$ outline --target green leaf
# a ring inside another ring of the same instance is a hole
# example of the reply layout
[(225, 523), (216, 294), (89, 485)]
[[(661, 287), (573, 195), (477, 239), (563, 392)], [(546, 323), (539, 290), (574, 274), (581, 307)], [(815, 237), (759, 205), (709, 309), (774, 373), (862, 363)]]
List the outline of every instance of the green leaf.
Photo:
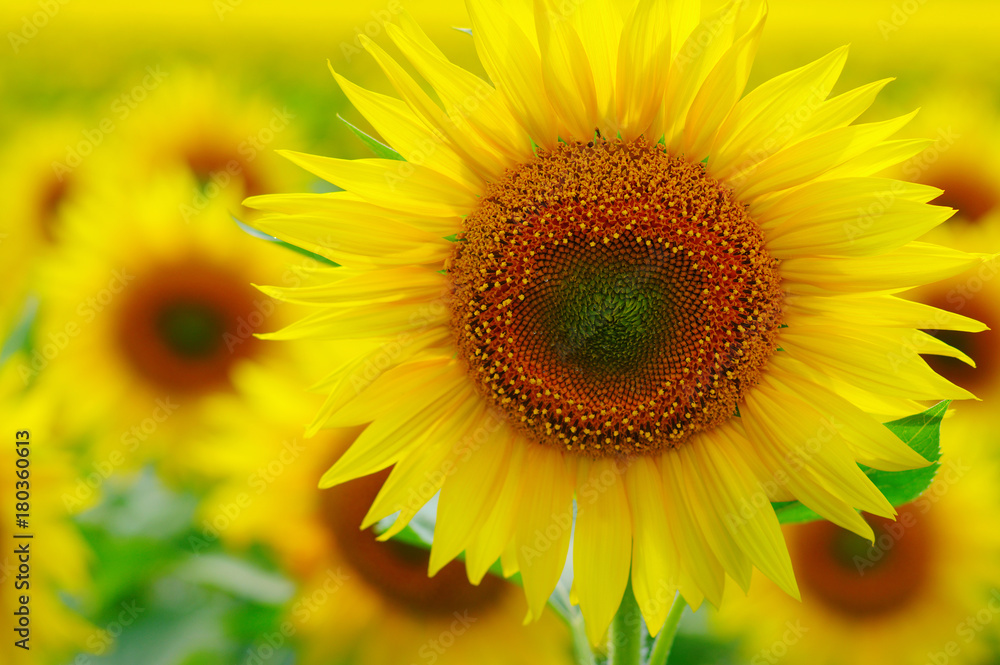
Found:
[(388, 159), (406, 161), (401, 155), (390, 147), (379, 141), (352, 124), (338, 114), (338, 118), (363, 142), (374, 152), (377, 157)]
[[(897, 506), (913, 501), (921, 495), (931, 483), (940, 465), (940, 426), (950, 402), (942, 401), (923, 412), (885, 424), (894, 434), (932, 464), (916, 469), (894, 472), (877, 470), (863, 465), (858, 465), (892, 505)], [(772, 503), (780, 523), (795, 523), (819, 520), (821, 517), (798, 501)]]
[(0, 366), (10, 357), (18, 351), (30, 351), (31, 334), (38, 308), (39, 301), (36, 296), (30, 296), (25, 302), (21, 316), (0, 349)]
[(285, 241), (279, 239), (256, 229), (232, 215), (230, 216), (242, 231), (258, 239), (280, 246), (293, 252), (309, 258), (322, 265), (333, 267), (339, 267), (339, 264), (325, 257)]

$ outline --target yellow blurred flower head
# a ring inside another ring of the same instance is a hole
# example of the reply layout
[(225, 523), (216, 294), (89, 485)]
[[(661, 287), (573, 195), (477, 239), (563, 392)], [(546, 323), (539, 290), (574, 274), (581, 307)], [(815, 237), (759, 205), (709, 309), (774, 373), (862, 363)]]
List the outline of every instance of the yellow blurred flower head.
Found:
[[(347, 660), (372, 665), (387, 665), (424, 659), (442, 663), (571, 663), (569, 632), (549, 611), (536, 626), (522, 626), (526, 608), (520, 589), (490, 575), (477, 587), (468, 582), (460, 564), (454, 562), (428, 578), (429, 552), (402, 542), (379, 543), (373, 530), (357, 528), (385, 478), (385, 472), (357, 480), (331, 492), (317, 492), (314, 479), (355, 439), (358, 428), (324, 433), (308, 440), (301, 436), (301, 424), (319, 404), (298, 392), (304, 375), (310, 372), (304, 352), (298, 363), (267, 367), (244, 365), (235, 373), (239, 392), (214, 412), (219, 422), (224, 423), (199, 451), (200, 464), (227, 478), (201, 505), (197, 519), (198, 533), (187, 544), (196, 554), (221, 539), (233, 548), (244, 549), (256, 543), (266, 543), (297, 584), (297, 595), (288, 603), (282, 627), (285, 635), (301, 644), (302, 663), (316, 665)], [(238, 401), (249, 403), (257, 419), (234, 419)], [(335, 349), (325, 348), (334, 357), (343, 356)], [(249, 656), (264, 659), (264, 654), (251, 652)]]
[(961, 417), (953, 417), (942, 443), (945, 460), (932, 485), (919, 499), (900, 507), (895, 521), (867, 516), (874, 529), (874, 541), (865, 540), (827, 522), (818, 522), (784, 527), (802, 593), (802, 602), (792, 601), (769, 582), (761, 579), (747, 598), (735, 598), (721, 609), (715, 622), (726, 635), (744, 637), (742, 655), (752, 663), (780, 662), (822, 665), (896, 663), (982, 663), (987, 649), (994, 649), (1000, 634), (1000, 538), (994, 447), (998, 441), (994, 429), (968, 423)]
[(196, 446), (206, 396), (231, 390), (230, 372), (241, 362), (263, 362), (286, 354), (256, 340), (255, 333), (282, 325), (287, 308), (252, 288), (251, 281), (289, 281), (286, 265), (295, 255), (279, 246), (248, 234), (229, 216), (226, 201), (214, 198), (204, 212), (186, 222), (181, 210), (196, 182), (187, 171), (173, 171), (151, 179), (143, 188), (122, 189), (112, 180), (65, 215), (65, 242), (40, 265), (39, 289), (42, 301), (30, 355), (13, 363), (23, 383), (44, 385), (63, 410), (63, 420), (81, 432), (92, 432), (100, 442), (92, 451), (97, 461), (109, 462), (116, 468), (131, 468), (153, 458), (167, 464), (185, 464), (184, 446)]

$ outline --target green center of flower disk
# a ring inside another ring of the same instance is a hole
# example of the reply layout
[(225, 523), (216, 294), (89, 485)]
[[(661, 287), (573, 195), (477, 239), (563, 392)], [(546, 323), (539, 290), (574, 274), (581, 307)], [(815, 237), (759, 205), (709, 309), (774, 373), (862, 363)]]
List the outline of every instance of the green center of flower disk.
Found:
[(875, 539), (871, 542), (828, 522), (822, 521), (796, 526), (789, 546), (802, 589), (803, 601), (821, 603), (830, 609), (851, 618), (868, 618), (885, 615), (903, 610), (922, 593), (930, 576), (935, 553), (935, 525), (931, 515), (924, 514), (911, 503), (897, 508), (899, 513), (895, 521), (865, 514), (865, 518), (872, 527)]
[(263, 299), (243, 278), (224, 267), (193, 257), (188, 260), (150, 267), (125, 286), (117, 297), (118, 346), (130, 369), (159, 389), (195, 393), (218, 389), (228, 385), (230, 371), (236, 363), (257, 353), (260, 347), (253, 334), (259, 331), (271, 309), (262, 306)]
[(598, 139), (589, 143), (562, 143), (514, 169), (490, 187), (477, 209), (468, 217), (448, 272), (453, 283), (452, 326), (459, 351), (481, 391), (532, 439), (592, 457), (656, 452), (680, 444), (683, 440), (734, 415), (743, 390), (754, 384), (767, 358), (774, 352), (782, 301), (776, 261), (767, 254), (761, 230), (729, 189), (706, 174), (703, 165), (671, 156), (659, 145)]
[(223, 344), (223, 336), (226, 325), (222, 313), (212, 306), (198, 302), (177, 302), (165, 306), (159, 313), (156, 323), (158, 332), (163, 342), (171, 351), (184, 358), (204, 358), (216, 353)]

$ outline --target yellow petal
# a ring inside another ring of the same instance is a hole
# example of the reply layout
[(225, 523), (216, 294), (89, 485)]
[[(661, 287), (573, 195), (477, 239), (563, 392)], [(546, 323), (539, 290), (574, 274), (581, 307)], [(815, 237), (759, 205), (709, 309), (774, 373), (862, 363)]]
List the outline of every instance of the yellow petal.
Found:
[(790, 559), (777, 518), (767, 501), (766, 494), (741, 452), (748, 446), (742, 433), (736, 430), (731, 423), (723, 423), (686, 448), (703, 477), (709, 500), (713, 501), (716, 513), (729, 535), (752, 562), (787, 593), (797, 598), (798, 592)]
[(915, 400), (970, 399), (972, 395), (934, 372), (920, 356), (899, 337), (900, 329), (882, 329), (863, 327), (819, 328), (812, 326), (797, 329), (783, 328), (779, 343), (785, 351), (808, 366), (843, 377), (849, 377), (858, 386), (874, 392)]
[(695, 448), (712, 445), (709, 443), (702, 445), (701, 437), (695, 437), (685, 445), (678, 446), (677, 459), (679, 470), (679, 477), (682, 481), (681, 489), (686, 495), (689, 506), (702, 534), (726, 572), (744, 591), (748, 590), (752, 570), (749, 560), (726, 528), (725, 516), (719, 512), (718, 498), (716, 495), (720, 490), (707, 484), (709, 480), (705, 470), (700, 465), (704, 462), (703, 455), (694, 453)]
[(852, 256), (864, 256), (897, 249), (923, 235), (952, 216), (955, 211), (950, 208), (929, 205), (895, 195), (889, 190), (877, 191), (878, 183), (846, 183), (842, 180), (821, 182), (816, 185), (838, 183), (844, 185), (841, 195), (816, 202), (816, 206), (804, 206), (799, 213), (790, 217), (767, 233), (767, 248), (779, 260), (809, 254)]
[(559, 135), (559, 129), (555, 114), (544, 92), (544, 84), (538, 51), (502, 6), (493, 0), (469, 0), (467, 4), (472, 26), (477, 52), (487, 73), (507, 101), (514, 116), (537, 144), (550, 149), (554, 147)]
[[(500, 159), (495, 163), (499, 167), (508, 167), (527, 160), (533, 153), (530, 139), (505, 106), (499, 93), (484, 80), (449, 61), (438, 51), (429, 46), (430, 41), (415, 22), (403, 20), (401, 30), (390, 24), (387, 29), (395, 43), (439, 95), (452, 122), (461, 128), (468, 124), (473, 133), (498, 153)], [(502, 174), (502, 169), (492, 174), (495, 179)]]
[(619, 44), (616, 81), (616, 111), (620, 133), (625, 140), (632, 140), (645, 133), (660, 111), (670, 65), (670, 16), (667, 3), (660, 0), (639, 0), (626, 19)]
[(890, 205), (897, 200), (921, 203), (927, 203), (940, 196), (943, 190), (931, 186), (886, 178), (860, 177), (818, 180), (768, 198), (766, 206), (751, 206), (750, 211), (756, 221), (768, 231), (774, 231), (781, 228), (793, 219), (800, 218), (807, 212), (813, 218), (825, 219), (825, 207), (837, 203), (843, 198), (851, 200), (856, 207), (865, 207), (877, 203), (883, 206)]
[(728, 181), (740, 199), (750, 203), (759, 196), (803, 184), (857, 156), (873, 148), (907, 124), (915, 116), (915, 112), (886, 121), (837, 128), (798, 143), (783, 150), (764, 160), (751, 169)]
[(353, 397), (340, 408), (332, 413), (328, 421), (328, 427), (347, 427), (365, 424), (394, 411), (398, 404), (419, 394), (428, 386), (439, 386), (443, 381), (453, 385), (458, 383), (459, 374), (448, 355), (443, 353), (429, 358), (419, 358), (385, 371), (370, 381), (351, 381), (351, 388), (354, 393)]
[(369, 91), (354, 84), (330, 69), (353, 106), (372, 124), (378, 134), (410, 164), (425, 165), (475, 194), (483, 190), (483, 180), (466, 165), (464, 161), (451, 147), (446, 137), (426, 124), (403, 102), (397, 99)]
[(689, 581), (681, 579), (681, 591), (686, 601), (694, 607), (697, 596), (689, 591), (690, 586), (717, 607), (721, 604), (725, 580), (725, 571), (705, 539), (693, 516), (693, 508), (683, 488), (683, 468), (676, 450), (670, 450), (660, 456), (660, 470), (666, 498), (665, 510), (674, 540), (679, 549), (681, 564)]
[(494, 421), (492, 431), (487, 432), (481, 445), (471, 445), (461, 451), (454, 473), (442, 489), (438, 505), (436, 524), (430, 559), (430, 574), (434, 574), (466, 548), (473, 539), (481, 523), (485, 521), (494, 502), (500, 494), (512, 457), (510, 432), (498, 421)]
[(402, 530), (424, 505), (440, 491), (446, 480), (455, 472), (457, 451), (463, 439), (481, 425), (486, 404), (475, 392), (470, 384), (465, 391), (460, 391), (451, 402), (454, 406), (451, 414), (435, 423), (428, 431), (423, 444), (413, 449), (398, 461), (373, 502), (362, 524), (362, 528), (366, 528), (382, 519), (399, 512), (392, 526), (379, 536), (379, 540), (387, 540)]
[(308, 171), (374, 204), (405, 212), (412, 212), (418, 215), (452, 217), (465, 215), (472, 211), (477, 203), (477, 197), (467, 189), (456, 187), (453, 181), (426, 167), (397, 160), (375, 159), (359, 159), (351, 160), (310, 155), (288, 151), (278, 152)]
[(478, 584), (491, 566), (496, 562), (513, 537), (515, 520), (519, 516), (520, 501), (525, 454), (531, 443), (525, 440), (504, 425), (503, 429), (510, 438), (510, 462), (507, 469), (502, 472), (503, 482), (500, 491), (495, 497), (488, 515), (479, 525), (477, 533), (466, 549), (466, 560), (467, 574), (471, 583)]
[(593, 78), (599, 114), (602, 119), (602, 130), (606, 133), (616, 127), (615, 116), (615, 100), (617, 57), (623, 21), (618, 4), (601, 0), (591, 0), (574, 5), (569, 19), (575, 26), (588, 58)]
[(345, 191), (323, 193), (303, 193), (273, 194), (248, 198), (243, 203), (248, 207), (295, 217), (351, 218), (361, 216), (376, 223), (393, 222), (421, 230), (429, 237), (437, 239), (451, 235), (461, 230), (461, 220), (453, 218), (420, 217), (409, 211), (404, 214), (367, 202), (355, 195)]
[(584, 618), (587, 635), (593, 645), (600, 642), (619, 606), (629, 577), (632, 535), (629, 508), (623, 475), (625, 471), (624, 466), (611, 459), (582, 459), (578, 461), (577, 498), (577, 518), (573, 550), (574, 584)]
[(662, 478), (652, 458), (648, 456), (637, 456), (626, 471), (625, 482), (632, 518), (633, 545), (632, 552), (631, 577), (634, 594), (651, 634), (655, 635), (666, 619), (680, 580), (680, 564), (677, 547), (674, 542), (664, 506), (666, 501), (662, 485)]
[(786, 303), (786, 322), (790, 325), (826, 325), (833, 319), (848, 323), (862, 322), (869, 326), (914, 328), (928, 330), (951, 330), (967, 332), (979, 332), (989, 329), (984, 323), (955, 313), (925, 304), (890, 295), (862, 295), (829, 297), (799, 296)]
[[(898, 139), (881, 142), (867, 152), (848, 160), (820, 175), (817, 179), (827, 179), (858, 176), (869, 176), (874, 175), (914, 157), (934, 143), (931, 139)], [(904, 177), (915, 179), (920, 175), (920, 169), (904, 168)]]
[[(466, 122), (461, 122), (463, 115), (450, 115), (444, 112), (403, 68), (380, 47), (363, 34), (360, 38), (365, 48), (376, 61), (399, 95), (417, 116), (447, 139), (450, 146), (480, 178), (488, 181), (494, 179), (498, 173), (502, 172), (505, 162), (495, 146), (472, 131)], [(482, 90), (484, 96), (488, 96), (488, 91)]]
[(426, 439), (426, 434), (438, 420), (451, 416), (458, 404), (456, 398), (466, 386), (440, 382), (436, 385), (427, 387), (418, 395), (411, 395), (405, 405), (400, 405), (390, 414), (383, 415), (367, 427), (338, 461), (321, 477), (320, 488), (326, 488), (385, 469), (399, 461), (412, 449)]
[(525, 456), (521, 494), (521, 507), (515, 528), (516, 554), (530, 613), (533, 618), (540, 618), (545, 605), (557, 583), (565, 565), (573, 526), (573, 501), (574, 478), (565, 456), (562, 452), (537, 444), (530, 444)]
[(737, 169), (745, 169), (773, 154), (794, 138), (799, 127), (819, 109), (839, 76), (847, 57), (848, 47), (841, 47), (814, 62), (776, 77), (762, 84), (738, 102), (720, 128), (710, 150), (709, 171), (714, 177), (727, 178)]
[(541, 54), (543, 79), (550, 103), (574, 137), (584, 141), (592, 138), (594, 131), (600, 124), (600, 115), (594, 82), (587, 53), (571, 22), (564, 20), (557, 16), (557, 20), (550, 20), (550, 13), (555, 12), (551, 0), (534, 0), (534, 6), (536, 27)]
[(763, 465), (771, 470), (771, 476), (763, 482), (772, 482), (786, 487), (798, 500), (824, 518), (872, 541), (873, 533), (870, 526), (840, 494), (841, 489), (839, 485), (823, 479), (823, 474), (814, 472), (812, 466), (815, 449), (822, 450), (822, 446), (808, 445), (809, 438), (815, 441), (816, 432), (811, 433), (801, 441), (794, 441), (790, 447), (785, 439), (789, 436), (777, 422), (794, 422), (788, 417), (786, 408), (774, 405), (774, 401), (763, 397), (757, 389), (747, 395), (741, 407), (741, 417), (753, 454), (760, 458)]
[(800, 396), (813, 406), (826, 420), (834, 425), (845, 443), (859, 462), (871, 467), (891, 471), (898, 471), (926, 466), (928, 462), (878, 421), (831, 390), (810, 379), (802, 364), (784, 354), (776, 354), (767, 370), (779, 388), (785, 388), (788, 394)]
[[(679, 148), (689, 161), (701, 161), (708, 156), (713, 139), (726, 117), (742, 95), (759, 42), (766, 16), (766, 6), (759, 2), (737, 2), (733, 4), (749, 5), (744, 14), (735, 14), (742, 22), (750, 18), (748, 31), (741, 33), (737, 30), (737, 38), (721, 57), (706, 77), (690, 105)], [(683, 50), (679, 58), (685, 57)]]
[(420, 332), (432, 326), (446, 325), (450, 318), (450, 310), (439, 299), (420, 302), (393, 304), (379, 304), (342, 310), (328, 308), (307, 316), (276, 332), (258, 335), (261, 339), (280, 340), (289, 340), (310, 338), (330, 340), (345, 339), (364, 339)]
[(316, 285), (288, 288), (269, 286), (257, 286), (265, 294), (284, 301), (312, 305), (341, 307), (373, 302), (404, 302), (410, 300), (428, 301), (445, 296), (445, 290), (450, 288), (444, 275), (436, 271), (414, 266), (402, 266), (383, 270), (360, 270), (345, 268), (335, 268), (324, 281)]
[(913, 242), (880, 255), (855, 258), (823, 257), (811, 256), (787, 259), (781, 263), (779, 269), (784, 280), (783, 286), (791, 293), (808, 295), (843, 294), (894, 290), (899, 291), (934, 282), (953, 276), (983, 261), (984, 257), (941, 246), (918, 242)]
[[(665, 93), (660, 124), (665, 135), (665, 143), (673, 154), (681, 152), (686, 119), (692, 103), (706, 79), (732, 44), (739, 12), (749, 9), (748, 3), (737, 1), (728, 3), (711, 14), (704, 17), (684, 40), (672, 61)], [(672, 40), (672, 47), (678, 44), (676, 40)]]
[[(311, 437), (324, 427), (332, 414), (342, 409), (369, 387), (386, 372), (406, 363), (429, 347), (436, 347), (451, 339), (451, 330), (444, 325), (401, 339), (392, 339), (376, 346), (352, 359), (309, 389), (316, 392), (327, 391), (328, 395), (313, 421), (306, 429), (306, 436)], [(446, 357), (442, 354), (439, 359), (443, 362)], [(385, 405), (380, 401), (379, 406)]]

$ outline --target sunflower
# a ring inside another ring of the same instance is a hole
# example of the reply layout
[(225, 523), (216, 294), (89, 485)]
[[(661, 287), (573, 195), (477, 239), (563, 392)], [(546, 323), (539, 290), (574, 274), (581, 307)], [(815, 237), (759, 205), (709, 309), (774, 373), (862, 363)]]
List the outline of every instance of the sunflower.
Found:
[[(8, 621), (7, 635), (0, 646), (2, 661), (11, 665), (63, 662), (78, 651), (92, 651), (104, 635), (70, 608), (67, 602), (78, 604), (85, 600), (89, 584), (88, 566), (91, 556), (64, 503), (66, 493), (71, 491), (74, 479), (73, 470), (54, 443), (63, 434), (58, 426), (60, 420), (54, 403), (45, 393), (38, 391), (25, 392), (17, 376), (13, 362), (7, 362), (0, 370), (0, 424), (7, 440), (0, 450), (0, 461), (5, 471), (0, 478), (5, 510), (0, 521), (0, 537), (4, 545), (0, 560), (0, 611)], [(20, 629), (21, 616), (14, 613), (27, 611), (27, 633), (15, 633), (11, 629)], [(27, 652), (15, 644), (26, 637)], [(20, 570), (21, 563), (27, 563), (27, 571)]]
[[(335, 279), (321, 288), (267, 290), (272, 296), (316, 305), (316, 312), (269, 338), (355, 339), (381, 342), (376, 352), (362, 347), (330, 377), (331, 393), (313, 427), (368, 426), (321, 480), (326, 488), (393, 467), (363, 525), (400, 513), (383, 538), (390, 538), (440, 489), (430, 574), (464, 551), (469, 579), (478, 583), (498, 557), (522, 578), (532, 617), (538, 617), (563, 569), (573, 532), (574, 589), (592, 641), (600, 641), (629, 583), (653, 633), (663, 623), (675, 588), (694, 606), (721, 601), (726, 575), (745, 589), (756, 566), (793, 596), (798, 593), (781, 531), (767, 500), (796, 498), (834, 523), (871, 538), (872, 528), (855, 509), (890, 518), (895, 511), (854, 462), (892, 471), (927, 464), (872, 416), (918, 412), (917, 400), (966, 399), (971, 394), (934, 374), (918, 353), (958, 354), (914, 328), (929, 309), (898, 298), (892, 292), (957, 273), (981, 258), (913, 240), (951, 215), (951, 209), (926, 205), (940, 190), (873, 175), (918, 152), (925, 142), (888, 140), (912, 116), (852, 125), (888, 80), (827, 98), (848, 55), (843, 48), (765, 83), (741, 99), (767, 10), (761, 1), (735, 2), (703, 16), (697, 2), (638, 2), (624, 8), (603, 0), (564, 6), (469, 0), (473, 40), (493, 85), (450, 63), (409, 18), (387, 27), (387, 34), (436, 93), (440, 104), (373, 40), (362, 40), (399, 94), (399, 99), (368, 91), (333, 73), (350, 100), (401, 158), (346, 160), (287, 152), (289, 159), (346, 191), (255, 198), (247, 203), (268, 213), (255, 222), (259, 228), (343, 264)], [(868, 224), (856, 216), (890, 190), (897, 204)], [(981, 330), (972, 319), (944, 314), (943, 328)], [(320, 247), (322, 234), (334, 234), (340, 246)], [(918, 354), (898, 353), (911, 339)]]
[(276, 191), (293, 191), (305, 184), (305, 180), (274, 153), (274, 147), (296, 145), (296, 115), (286, 107), (259, 95), (241, 94), (233, 85), (219, 80), (209, 72), (178, 64), (148, 69), (141, 78), (142, 83), (112, 102), (112, 110), (117, 111), (121, 129), (114, 137), (129, 154), (119, 160), (121, 182), (141, 181), (160, 171), (187, 168), (197, 177), (179, 208), (185, 221), (204, 212), (214, 199), (222, 199), (233, 214), (243, 218), (249, 211), (240, 206), (240, 201), (247, 196)]
[(862, 665), (891, 662), (906, 663), (983, 663), (985, 652), (1000, 652), (1000, 629), (996, 620), (1000, 607), (1000, 533), (998, 522), (997, 470), (989, 449), (997, 444), (995, 430), (953, 417), (954, 435), (942, 439), (945, 461), (929, 489), (915, 501), (899, 507), (895, 523), (872, 515), (866, 517), (877, 535), (873, 543), (824, 521), (784, 527), (802, 592), (802, 603), (794, 602), (765, 580), (746, 598), (735, 599), (720, 610), (713, 623), (726, 635), (745, 635), (743, 648), (751, 663), (854, 663)]
[(385, 477), (385, 472), (354, 481), (329, 492), (316, 492), (315, 479), (343, 452), (358, 430), (341, 430), (304, 442), (300, 425), (317, 403), (298, 397), (297, 381), (308, 369), (288, 364), (280, 370), (245, 364), (235, 372), (238, 396), (218, 396), (218, 402), (230, 401), (230, 416), (239, 413), (238, 401), (250, 403), (255, 418), (231, 419), (221, 404), (215, 415), (229, 423), (202, 448), (202, 462), (212, 469), (225, 469), (228, 479), (202, 502), (198, 517), (198, 534), (188, 545), (195, 552), (219, 538), (237, 550), (264, 543), (295, 582), (298, 591), (285, 610), (284, 633), (295, 640), (305, 665), (345, 662), (384, 665), (432, 660), (444, 665), (474, 662), (503, 664), (572, 663), (570, 632), (548, 611), (537, 625), (523, 627), (525, 603), (519, 588), (491, 575), (476, 587), (467, 582), (460, 564), (453, 562), (433, 578), (427, 578), (428, 551), (401, 542), (378, 543), (373, 529), (362, 531), (357, 527)]
[(23, 123), (23, 129), (5, 145), (0, 160), (0, 194), (6, 202), (5, 214), (0, 222), (0, 261), (6, 272), (0, 300), (0, 340), (4, 340), (24, 307), (34, 263), (38, 256), (45, 253), (58, 238), (62, 210), (88, 186), (92, 163), (79, 154), (81, 145), (85, 152), (91, 148), (78, 121), (60, 117), (44, 119), (33, 118), (31, 123)]
[[(919, 128), (935, 136), (934, 144), (899, 167), (900, 172), (922, 183), (941, 188), (943, 192), (936, 202), (957, 209), (955, 217), (929, 233), (926, 239), (967, 250), (985, 249), (992, 252), (1000, 249), (1000, 151), (1000, 128), (992, 102), (981, 94), (948, 86), (934, 87)], [(910, 294), (914, 299), (982, 321), (990, 329), (977, 335), (938, 329), (934, 319), (927, 320), (922, 327), (950, 345), (964, 352), (976, 362), (975, 368), (947, 357), (929, 358), (930, 366), (950, 380), (974, 393), (984, 401), (963, 403), (955, 407), (963, 416), (993, 418), (991, 403), (1000, 395), (1000, 279), (1000, 260), (993, 256), (989, 261), (955, 277), (917, 289)]]
[(109, 182), (104, 191), (95, 191), (64, 215), (65, 242), (40, 263), (38, 286), (41, 301), (30, 355), (13, 363), (24, 384), (38, 384), (51, 391), (66, 426), (97, 441), (90, 453), (94, 464), (106, 469), (127, 469), (154, 458), (184, 468), (187, 447), (195, 446), (208, 395), (231, 390), (230, 371), (241, 362), (276, 362), (293, 350), (264, 346), (253, 333), (279, 327), (290, 320), (287, 308), (251, 288), (251, 280), (297, 281), (320, 263), (245, 233), (230, 219), (221, 198), (186, 225), (179, 210), (195, 182), (187, 172), (173, 172), (134, 190), (120, 190)]

